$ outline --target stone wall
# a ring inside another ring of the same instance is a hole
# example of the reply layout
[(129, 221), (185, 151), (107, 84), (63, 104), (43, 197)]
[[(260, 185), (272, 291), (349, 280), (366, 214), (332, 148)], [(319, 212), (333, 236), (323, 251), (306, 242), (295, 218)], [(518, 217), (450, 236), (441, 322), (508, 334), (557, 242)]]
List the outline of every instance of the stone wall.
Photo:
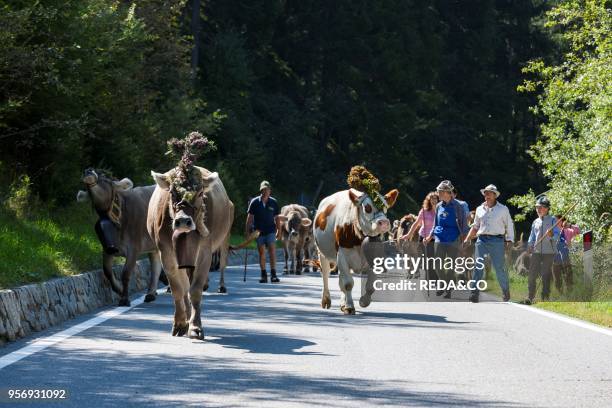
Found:
[[(101, 269), (63, 278), (58, 278), (42, 283), (28, 285), (6, 290), (0, 290), (0, 346), (6, 343), (26, 336), (34, 332), (43, 330), (75, 317), (109, 305), (118, 304), (119, 298), (112, 290)], [(130, 283), (130, 297), (133, 298), (133, 294), (147, 289), (150, 275), (150, 267), (148, 259), (143, 259), (138, 261)], [(243, 249), (229, 255), (228, 265), (244, 265), (245, 250)], [(258, 263), (258, 255), (256, 249), (249, 249), (247, 263), (251, 264)], [(277, 249), (277, 262), (283, 262), (284, 257), (282, 249)], [(120, 282), (120, 274), (122, 265), (117, 265), (113, 271)], [(215, 286), (218, 282), (218, 276), (211, 276), (211, 285)], [(278, 272), (283, 273), (280, 268)]]
[[(111, 290), (110, 286), (101, 269), (68, 277), (58, 278), (42, 283), (28, 285), (6, 290), (0, 290), (0, 345), (28, 335), (33, 332), (42, 330), (82, 314), (87, 313), (104, 306), (118, 303), (120, 297)], [(130, 284), (130, 294), (144, 290), (148, 287), (150, 272), (149, 261), (144, 259), (137, 262)], [(120, 279), (121, 266), (117, 265), (114, 270), (116, 277)]]

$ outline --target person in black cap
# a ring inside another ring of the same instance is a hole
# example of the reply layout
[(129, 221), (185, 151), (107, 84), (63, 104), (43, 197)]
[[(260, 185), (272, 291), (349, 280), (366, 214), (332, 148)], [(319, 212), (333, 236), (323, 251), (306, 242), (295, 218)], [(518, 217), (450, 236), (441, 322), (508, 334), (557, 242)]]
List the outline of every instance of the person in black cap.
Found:
[(549, 299), (553, 260), (556, 249), (556, 244), (559, 238), (560, 230), (557, 225), (557, 219), (553, 216), (549, 215), (550, 202), (545, 196), (541, 196), (536, 201), (535, 207), (538, 217), (533, 221), (528, 243), (527, 251), (531, 254), (528, 282), (528, 298), (523, 302), (526, 304), (532, 304), (535, 297), (537, 275), (542, 276), (542, 299), (545, 300)]
[(277, 276), (275, 267), (276, 263), (276, 245), (275, 247), (276, 236), (280, 236), (280, 222), (279, 218), (280, 210), (277, 201), (271, 195), (271, 187), (269, 182), (264, 180), (260, 185), (260, 195), (252, 199), (249, 204), (247, 214), (248, 212), (245, 229), (245, 236), (248, 236), (251, 229), (258, 230), (260, 234), (257, 239), (257, 243), (261, 272), (261, 276), (260, 283), (267, 283), (265, 251), (266, 247), (268, 248), (271, 277), (271, 282), (276, 283), (280, 281)]

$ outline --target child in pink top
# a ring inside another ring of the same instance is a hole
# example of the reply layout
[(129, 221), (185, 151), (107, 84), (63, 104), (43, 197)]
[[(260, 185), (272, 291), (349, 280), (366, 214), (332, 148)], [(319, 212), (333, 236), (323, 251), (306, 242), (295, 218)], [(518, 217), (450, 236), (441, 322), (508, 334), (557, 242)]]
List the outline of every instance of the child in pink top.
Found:
[(399, 238), (411, 240), (417, 228), (419, 228), (419, 235), (421, 239), (428, 236), (433, 228), (435, 216), (435, 208), (438, 201), (438, 197), (437, 192), (430, 192), (423, 201), (422, 207), (418, 214), (418, 217), (409, 230), (408, 233)]
[(576, 225), (571, 225), (568, 221), (564, 219), (562, 225), (562, 232), (566, 241), (566, 244), (568, 247), (571, 246), (571, 243), (575, 236), (580, 234), (580, 228)]

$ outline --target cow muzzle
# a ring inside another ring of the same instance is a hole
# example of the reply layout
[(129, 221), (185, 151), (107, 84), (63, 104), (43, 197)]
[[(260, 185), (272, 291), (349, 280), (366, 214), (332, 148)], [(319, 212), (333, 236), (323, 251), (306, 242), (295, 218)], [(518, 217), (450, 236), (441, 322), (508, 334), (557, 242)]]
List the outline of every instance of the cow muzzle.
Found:
[(176, 232), (183, 233), (187, 233), (195, 230), (196, 228), (195, 222), (194, 222), (192, 217), (185, 215), (180, 215), (179, 213), (173, 221), (173, 229), (176, 234)]
[(372, 228), (376, 233), (377, 234), (382, 234), (388, 232), (390, 229), (390, 221), (386, 218), (380, 218), (372, 222)]
[(81, 179), (84, 184), (91, 187), (97, 184), (98, 179), (98, 175), (96, 173), (93, 169), (89, 169), (85, 170)]

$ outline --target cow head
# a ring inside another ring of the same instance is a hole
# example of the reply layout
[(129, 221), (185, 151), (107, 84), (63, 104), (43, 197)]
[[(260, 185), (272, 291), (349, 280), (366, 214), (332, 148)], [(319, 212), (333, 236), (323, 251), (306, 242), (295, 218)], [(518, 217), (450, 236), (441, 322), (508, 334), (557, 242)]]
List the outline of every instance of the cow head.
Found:
[(312, 222), (309, 218), (305, 217), (303, 218), (298, 211), (290, 211), (286, 216), (280, 215), (279, 218), (283, 223), (283, 227), (288, 236), (290, 240), (297, 243), (300, 236), (304, 236), (307, 231), (312, 224)]
[(163, 174), (152, 171), (151, 174), (159, 188), (169, 192), (170, 197), (168, 205), (168, 212), (170, 216), (173, 234), (187, 233), (198, 230), (201, 235), (206, 236), (207, 231), (198, 218), (203, 217), (204, 205), (204, 179), (199, 168), (194, 167), (192, 176), (188, 178), (177, 178), (177, 170), (175, 169)]
[(102, 171), (89, 168), (84, 171), (81, 179), (87, 190), (79, 190), (77, 194), (77, 201), (84, 202), (90, 199), (95, 209), (100, 212), (107, 212), (111, 207), (113, 198), (117, 191), (123, 191), (131, 189), (133, 185), (132, 181), (127, 178), (120, 180), (115, 180), (111, 177)]
[(373, 237), (388, 232), (390, 228), (390, 222), (386, 215), (387, 210), (392, 207), (395, 203), (399, 193), (397, 189), (393, 189), (384, 196), (377, 192), (379, 196), (377, 201), (382, 203), (381, 209), (376, 206), (373, 199), (366, 193), (358, 194), (354, 189), (349, 189), (348, 192), (350, 200), (357, 208), (357, 223), (360, 230), (364, 235)]

